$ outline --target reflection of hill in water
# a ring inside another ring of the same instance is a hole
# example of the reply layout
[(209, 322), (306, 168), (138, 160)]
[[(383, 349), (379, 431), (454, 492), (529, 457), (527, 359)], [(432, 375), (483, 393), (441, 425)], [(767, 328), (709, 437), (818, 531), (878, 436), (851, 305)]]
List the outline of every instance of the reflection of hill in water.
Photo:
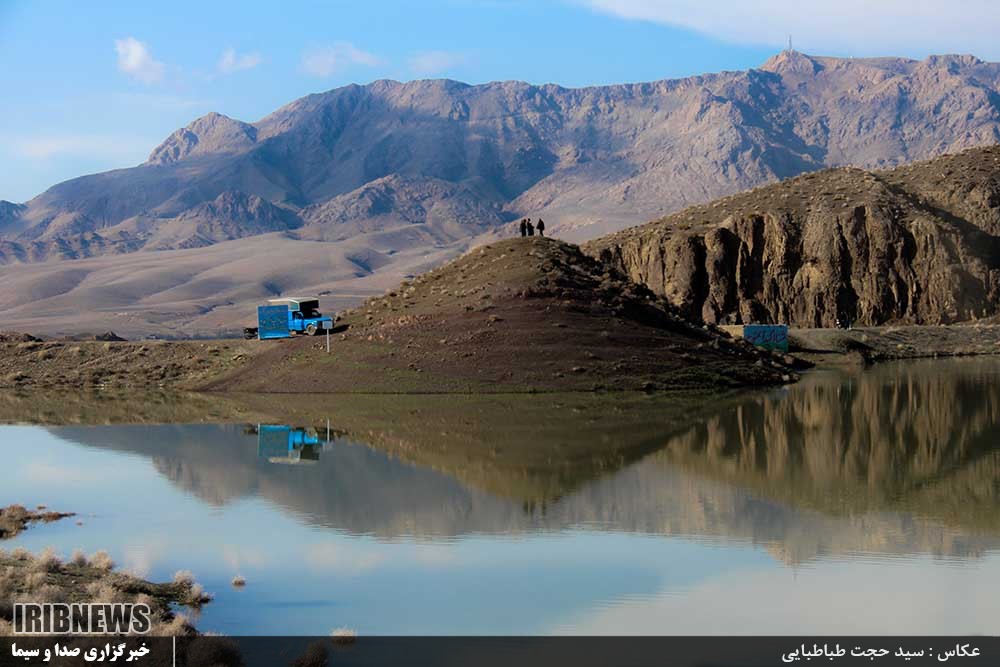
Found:
[[(888, 554), (927, 553), (966, 558), (1000, 546), (1000, 426), (1000, 362), (979, 360), (885, 366), (851, 377), (817, 374), (785, 392), (722, 400), (708, 414), (681, 419), (676, 399), (493, 397), (488, 399), (412, 398), (401, 400), (328, 398), (287, 410), (302, 423), (317, 423), (324, 412), (360, 446), (341, 439), (322, 453), (317, 464), (304, 467), (269, 464), (256, 456), (256, 439), (240, 426), (138, 426), (53, 429), (63, 438), (150, 456), (164, 476), (209, 503), (223, 503), (241, 495), (258, 494), (312, 522), (346, 531), (390, 538), (405, 535), (433, 537), (516, 531), (559, 530), (585, 523), (622, 531), (744, 540), (764, 544), (783, 561), (798, 562), (819, 556), (865, 552)], [(250, 413), (262, 409), (248, 398)]]
[(752, 489), (773, 499), (834, 514), (892, 510), (905, 510), (1000, 534), (1000, 398), (1000, 364), (995, 360), (963, 360), (884, 365), (837, 383), (824, 376), (813, 376), (791, 390), (785, 399), (759, 396), (712, 416), (675, 437), (654, 458), (712, 478)]

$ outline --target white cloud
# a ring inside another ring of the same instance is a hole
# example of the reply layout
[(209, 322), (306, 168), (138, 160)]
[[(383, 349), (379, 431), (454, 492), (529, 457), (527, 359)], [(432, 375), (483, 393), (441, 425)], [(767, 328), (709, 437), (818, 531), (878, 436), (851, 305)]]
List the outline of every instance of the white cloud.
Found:
[(423, 76), (436, 74), (450, 70), (466, 63), (467, 57), (460, 53), (436, 50), (419, 53), (411, 57), (409, 61), (409, 67), (415, 74)]
[(163, 78), (165, 68), (164, 64), (154, 59), (148, 46), (144, 43), (131, 36), (115, 41), (115, 48), (118, 59), (118, 69), (129, 76), (145, 84), (159, 83)]
[(365, 66), (369, 67), (381, 64), (381, 59), (369, 52), (360, 49), (348, 42), (337, 42), (330, 45), (311, 48), (303, 54), (301, 65), (302, 70), (308, 74), (319, 77), (325, 78), (353, 66)]
[(44, 160), (56, 157), (77, 156), (111, 158), (126, 160), (135, 159), (142, 160), (156, 142), (132, 136), (76, 135), (49, 135), (26, 138), (14, 138), (10, 144), (14, 153), (20, 157), (37, 160)]
[(797, 0), (719, 0), (712, 2), (701, 0), (574, 0), (579, 3), (622, 18), (645, 20), (691, 29), (722, 40), (737, 43), (783, 47), (791, 33), (796, 48), (807, 53), (837, 52), (861, 56), (884, 55), (915, 55), (931, 53), (972, 53), (986, 57), (1000, 56), (1000, 47), (995, 45), (995, 28), (1000, 22), (1000, 4), (992, 0), (962, 0), (961, 7), (935, 0), (815, 0), (807, 4)]
[(242, 54), (237, 53), (232, 47), (225, 50), (217, 64), (217, 71), (222, 74), (227, 74), (243, 70), (251, 69), (259, 65), (262, 61), (262, 57), (258, 52), (254, 52)]

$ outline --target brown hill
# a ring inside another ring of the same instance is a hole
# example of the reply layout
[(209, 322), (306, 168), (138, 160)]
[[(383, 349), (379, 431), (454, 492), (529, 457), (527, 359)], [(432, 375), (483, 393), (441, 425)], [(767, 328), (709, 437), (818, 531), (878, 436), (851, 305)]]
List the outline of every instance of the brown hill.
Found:
[[(577, 240), (592, 238), (709, 199), (817, 169), (848, 164), (875, 169), (998, 141), (1000, 130), (1000, 65), (962, 56), (931, 57), (925, 60), (822, 58), (786, 51), (754, 70), (705, 75), (678, 80), (573, 89), (508, 81), (471, 86), (452, 81), (375, 82), (304, 97), (251, 124), (210, 113), (171, 135), (141, 166), (73, 179), (55, 186), (21, 206), (0, 202), (0, 322), (19, 329), (53, 328), (58, 334), (111, 326), (127, 335), (235, 331), (254, 302), (276, 292), (327, 292), (338, 301), (355, 303), (434, 263), (456, 256), (475, 243), (508, 233), (507, 221), (526, 215), (543, 217), (557, 236)], [(220, 198), (248, 198), (238, 209), (214, 204)]]
[(330, 355), (325, 354), (323, 339), (305, 338), (269, 348), (250, 363), (207, 385), (209, 389), (234, 391), (315, 392), (339, 391), (420, 392), (701, 388), (773, 383), (791, 380), (790, 370), (772, 356), (710, 329), (690, 324), (662, 299), (583, 254), (578, 247), (548, 238), (512, 239), (476, 249), (454, 262), (421, 276), (345, 314), (338, 324), (347, 329), (335, 337)]
[(1000, 146), (976, 149), (888, 171), (870, 172), (847, 168), (825, 170), (687, 209), (656, 221), (587, 244), (584, 249), (666, 297), (690, 316), (712, 323), (786, 322), (801, 326), (833, 326), (839, 321), (867, 325), (887, 323), (933, 324), (958, 322), (994, 315), (1000, 310)]

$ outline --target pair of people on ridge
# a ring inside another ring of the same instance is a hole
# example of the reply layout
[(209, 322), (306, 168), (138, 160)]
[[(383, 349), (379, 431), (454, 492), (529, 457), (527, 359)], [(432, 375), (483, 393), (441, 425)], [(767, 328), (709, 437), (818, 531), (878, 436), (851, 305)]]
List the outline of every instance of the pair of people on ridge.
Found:
[(544, 236), (545, 225), (543, 220), (539, 218), (537, 225), (533, 225), (530, 218), (523, 218), (520, 223), (521, 237), (534, 236), (536, 230), (539, 236)]

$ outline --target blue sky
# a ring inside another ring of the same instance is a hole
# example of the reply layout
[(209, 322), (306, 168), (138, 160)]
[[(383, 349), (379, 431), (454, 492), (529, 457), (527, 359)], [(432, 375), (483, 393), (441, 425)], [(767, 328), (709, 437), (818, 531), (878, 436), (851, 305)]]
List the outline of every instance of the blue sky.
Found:
[(815, 0), (806, 14), (801, 3), (788, 0), (535, 0), (307, 1), (291, 3), (178, 1), (152, 8), (149, 3), (0, 0), (0, 199), (24, 201), (57, 182), (86, 173), (138, 164), (171, 131), (212, 110), (251, 122), (302, 95), (347, 84), (378, 79), (453, 78), (473, 83), (509, 79), (574, 86), (660, 79), (757, 66), (782, 47), (791, 32), (802, 51), (838, 55), (902, 55), (921, 58), (930, 53), (969, 52), (991, 60), (1000, 57), (993, 35), (1000, 24), (1000, 10), (987, 0), (964, 0), (962, 13), (926, 0), (883, 0), (875, 10), (859, 0)]

